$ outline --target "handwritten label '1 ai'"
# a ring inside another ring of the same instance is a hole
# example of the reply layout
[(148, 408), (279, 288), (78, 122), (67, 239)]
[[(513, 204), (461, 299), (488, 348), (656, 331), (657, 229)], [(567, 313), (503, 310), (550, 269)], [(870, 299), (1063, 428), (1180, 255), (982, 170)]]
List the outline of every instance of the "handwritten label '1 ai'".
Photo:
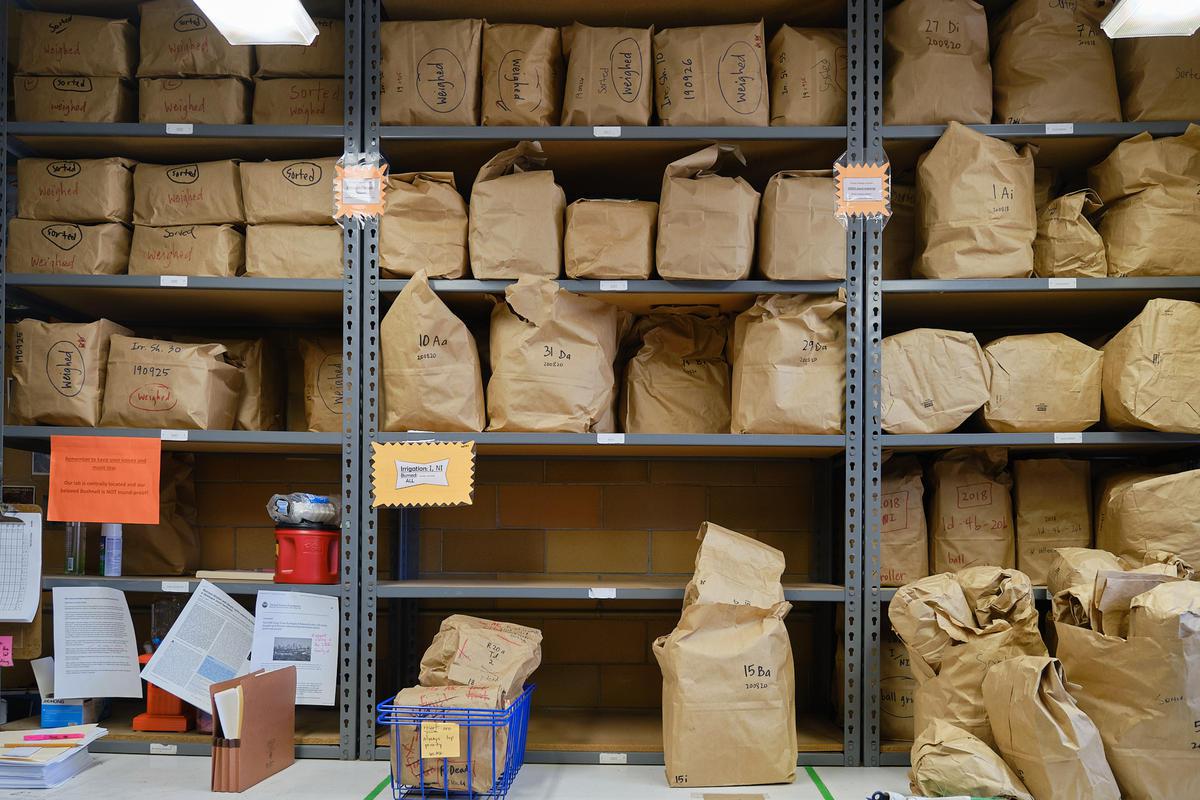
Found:
[(459, 735), (459, 725), (454, 723), (425, 722), (420, 725), (421, 736), (421, 755), (422, 759), (431, 758), (459, 758), (461, 754)]

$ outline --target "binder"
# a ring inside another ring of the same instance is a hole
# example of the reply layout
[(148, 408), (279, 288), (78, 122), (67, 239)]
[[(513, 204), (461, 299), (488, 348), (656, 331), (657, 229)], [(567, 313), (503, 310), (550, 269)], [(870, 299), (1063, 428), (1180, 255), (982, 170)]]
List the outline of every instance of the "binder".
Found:
[[(296, 672), (294, 665), (268, 672), (260, 670), (238, 678), (212, 684), (209, 691), (213, 722), (213, 736), (211, 790), (215, 792), (242, 792), (294, 763)], [(240, 736), (226, 736), (212, 695), (237, 686), (242, 687), (243, 699), (242, 719)]]

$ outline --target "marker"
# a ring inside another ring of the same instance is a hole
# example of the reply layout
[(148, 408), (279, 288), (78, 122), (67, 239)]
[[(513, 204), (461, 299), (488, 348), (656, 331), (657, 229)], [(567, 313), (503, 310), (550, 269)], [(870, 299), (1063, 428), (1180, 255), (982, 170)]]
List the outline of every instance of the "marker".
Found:
[(86, 738), (86, 734), (80, 733), (70, 733), (68, 734), (45, 734), (27, 735), (23, 737), (23, 741), (47, 741), (58, 740), (81, 739)]

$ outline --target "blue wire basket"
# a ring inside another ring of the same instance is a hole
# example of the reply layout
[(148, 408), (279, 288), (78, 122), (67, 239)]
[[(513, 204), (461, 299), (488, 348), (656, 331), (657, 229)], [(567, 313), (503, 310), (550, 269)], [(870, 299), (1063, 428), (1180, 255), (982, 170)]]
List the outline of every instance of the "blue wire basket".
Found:
[[(531, 697), (535, 686), (529, 684), (517, 699), (503, 710), (446, 707), (400, 706), (386, 700), (378, 705), (377, 723), (391, 728), (392, 765), (391, 780), (393, 798), (440, 798), (501, 799), (506, 797), (524, 761)], [(460, 726), (460, 758), (423, 759), (420, 754), (420, 727), (426, 722), (453, 723)], [(408, 785), (402, 782), (403, 774), (397, 774), (397, 764), (408, 763), (417, 782)], [(404, 750), (404, 733), (416, 743), (409, 753)]]

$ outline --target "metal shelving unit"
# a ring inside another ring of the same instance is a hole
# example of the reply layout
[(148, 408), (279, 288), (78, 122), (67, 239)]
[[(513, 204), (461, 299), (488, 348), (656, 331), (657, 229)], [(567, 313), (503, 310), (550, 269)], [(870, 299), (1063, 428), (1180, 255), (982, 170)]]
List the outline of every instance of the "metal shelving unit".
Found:
[[(58, 587), (73, 587), (99, 585), (127, 592), (174, 593), (192, 593), (200, 583), (202, 579), (186, 576), (164, 576), (160, 577), (144, 576), (112, 577), (64, 575), (47, 575), (42, 578), (42, 590), (49, 590)], [(270, 580), (212, 580), (211, 583), (230, 595), (254, 595), (261, 591), (290, 591), (331, 596), (341, 595), (341, 584), (277, 584)]]

